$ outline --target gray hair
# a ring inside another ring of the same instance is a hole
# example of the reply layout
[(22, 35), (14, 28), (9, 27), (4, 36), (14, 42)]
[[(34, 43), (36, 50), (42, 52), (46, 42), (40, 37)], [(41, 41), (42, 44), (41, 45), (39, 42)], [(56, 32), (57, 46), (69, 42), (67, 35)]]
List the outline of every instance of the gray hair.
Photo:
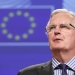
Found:
[[(66, 13), (70, 15), (72, 15), (70, 16), (74, 18), (74, 23), (75, 21), (75, 13), (71, 11), (69, 11), (66, 9), (57, 9), (53, 11), (50, 17), (51, 18), (55, 15), (59, 13)], [(49, 20), (46, 26), (46, 30), (47, 32), (45, 33), (48, 33), (49, 26), (50, 20)]]

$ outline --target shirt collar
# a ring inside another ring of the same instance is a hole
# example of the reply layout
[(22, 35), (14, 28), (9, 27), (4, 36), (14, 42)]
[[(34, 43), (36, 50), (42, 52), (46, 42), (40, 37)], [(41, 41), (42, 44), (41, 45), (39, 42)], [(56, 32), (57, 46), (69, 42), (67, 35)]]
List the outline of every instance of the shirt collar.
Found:
[[(71, 69), (75, 70), (75, 55), (72, 59), (65, 63), (64, 64), (68, 65)], [(52, 65), (53, 69), (54, 69), (60, 64), (62, 63), (57, 60), (58, 59), (52, 58)]]
[(72, 59), (65, 63), (67, 65), (72, 69), (75, 70), (75, 55)]

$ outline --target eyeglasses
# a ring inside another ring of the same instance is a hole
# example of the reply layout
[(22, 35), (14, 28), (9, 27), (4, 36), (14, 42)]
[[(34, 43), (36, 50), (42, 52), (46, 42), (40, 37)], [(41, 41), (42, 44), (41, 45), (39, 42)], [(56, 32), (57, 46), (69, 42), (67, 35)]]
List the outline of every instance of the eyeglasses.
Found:
[(75, 26), (69, 23), (69, 25), (73, 27), (74, 29), (75, 27)]
[[(59, 26), (60, 30), (66, 30), (71, 29), (71, 27), (75, 28), (75, 26), (70, 23), (68, 24), (60, 24)], [(47, 29), (47, 33), (51, 32), (56, 29), (57, 26), (55, 25), (49, 25), (49, 27)]]

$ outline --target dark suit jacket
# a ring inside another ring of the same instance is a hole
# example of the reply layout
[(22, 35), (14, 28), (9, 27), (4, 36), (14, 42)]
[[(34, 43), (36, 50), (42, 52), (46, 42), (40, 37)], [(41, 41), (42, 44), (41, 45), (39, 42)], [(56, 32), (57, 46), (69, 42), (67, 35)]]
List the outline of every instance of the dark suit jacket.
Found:
[(16, 75), (53, 75), (52, 62), (50, 61), (45, 63), (44, 63), (32, 66), (25, 68), (19, 71), (20, 72)]

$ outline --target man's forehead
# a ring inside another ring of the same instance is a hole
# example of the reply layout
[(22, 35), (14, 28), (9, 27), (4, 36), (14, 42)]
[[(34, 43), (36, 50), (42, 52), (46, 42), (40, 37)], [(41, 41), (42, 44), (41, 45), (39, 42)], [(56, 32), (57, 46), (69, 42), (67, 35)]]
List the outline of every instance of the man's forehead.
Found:
[(54, 15), (52, 15), (54, 16), (50, 18), (50, 21), (55, 20), (55, 21), (60, 20), (70, 20), (74, 18), (71, 14), (65, 13), (59, 13)]
[(53, 24), (60, 24), (63, 23), (61, 24), (68, 23), (72, 23), (73, 22), (73, 18), (71, 16), (65, 15), (61, 16), (57, 15), (54, 15), (51, 19), (50, 17), (49, 23), (51, 24), (55, 23)]
[(64, 22), (60, 22), (59, 24), (52, 23), (52, 24), (50, 22), (50, 25), (63, 25), (68, 24), (70, 23), (67, 23), (63, 21)]

